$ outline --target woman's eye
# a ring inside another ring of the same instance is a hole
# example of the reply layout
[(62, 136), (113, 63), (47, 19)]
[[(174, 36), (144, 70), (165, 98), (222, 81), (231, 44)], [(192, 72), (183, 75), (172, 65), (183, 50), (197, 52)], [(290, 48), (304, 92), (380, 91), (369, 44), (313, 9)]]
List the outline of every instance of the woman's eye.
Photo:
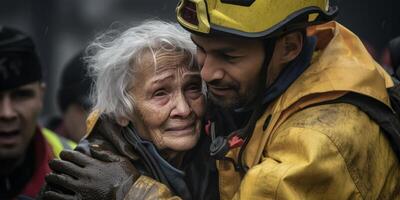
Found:
[(153, 96), (156, 97), (162, 97), (167, 95), (167, 92), (166, 91), (162, 89), (163, 90), (158, 90), (153, 93)]
[(167, 89), (165, 88), (161, 88), (163, 89), (158, 89), (153, 92), (150, 99), (151, 100), (158, 105), (163, 105), (167, 103), (169, 101), (171, 92)]
[(201, 85), (195, 84), (191, 85), (188, 87), (188, 90), (193, 91), (200, 91), (201, 89)]
[(192, 98), (190, 99), (195, 99), (202, 95), (202, 89), (201, 84), (193, 84), (189, 85), (186, 89), (186, 93), (187, 97)]

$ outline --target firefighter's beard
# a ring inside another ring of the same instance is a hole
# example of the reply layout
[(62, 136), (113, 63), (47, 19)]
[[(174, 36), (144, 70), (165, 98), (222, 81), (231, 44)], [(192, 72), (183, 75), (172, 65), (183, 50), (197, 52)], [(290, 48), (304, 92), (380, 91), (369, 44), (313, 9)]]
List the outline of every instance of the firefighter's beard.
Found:
[[(241, 89), (240, 84), (222, 84), (215, 82), (210, 82), (207, 86), (207, 94), (208, 100), (212, 102), (215, 105), (225, 109), (236, 109), (240, 108), (244, 106), (251, 106), (250, 102), (254, 101), (256, 94), (257, 89), (254, 90), (250, 89)], [(217, 89), (222, 88), (224, 89)]]

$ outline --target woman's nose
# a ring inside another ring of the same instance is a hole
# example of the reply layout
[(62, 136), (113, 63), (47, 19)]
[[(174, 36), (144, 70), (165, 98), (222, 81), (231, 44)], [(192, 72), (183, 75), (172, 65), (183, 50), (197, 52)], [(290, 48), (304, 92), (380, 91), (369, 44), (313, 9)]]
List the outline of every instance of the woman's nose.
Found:
[(215, 58), (214, 58), (211, 56), (207, 56), (205, 59), (203, 64), (201, 68), (201, 75), (202, 79), (206, 82), (210, 82), (223, 79), (224, 73), (224, 71), (220, 68), (218, 63)]
[(190, 115), (192, 111), (192, 110), (185, 97), (183, 94), (179, 94), (175, 99), (175, 106), (171, 112), (171, 116), (173, 117), (177, 117), (184, 118)]

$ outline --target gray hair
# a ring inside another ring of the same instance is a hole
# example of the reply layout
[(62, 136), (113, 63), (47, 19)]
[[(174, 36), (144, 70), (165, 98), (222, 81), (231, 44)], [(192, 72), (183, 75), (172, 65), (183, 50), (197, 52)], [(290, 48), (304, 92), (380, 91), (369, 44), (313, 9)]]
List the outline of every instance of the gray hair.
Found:
[(135, 72), (140, 66), (142, 56), (146, 53), (150, 53), (153, 58), (154, 68), (157, 69), (157, 55), (166, 51), (171, 52), (178, 52), (189, 59), (189, 67), (194, 66), (195, 62), (194, 54), (195, 52), (195, 47), (190, 38), (190, 34), (176, 25), (161, 21), (148, 21), (138, 26), (130, 28), (119, 34), (118, 31), (112, 30), (96, 38), (94, 42), (88, 46), (87, 50), (88, 56), (86, 57), (91, 73), (95, 80), (95, 84), (91, 94), (94, 105), (94, 110), (100, 113), (113, 117), (125, 117), (129, 118), (134, 111), (134, 105), (135, 99), (129, 94), (129, 90), (135, 86), (131, 84), (135, 78)]

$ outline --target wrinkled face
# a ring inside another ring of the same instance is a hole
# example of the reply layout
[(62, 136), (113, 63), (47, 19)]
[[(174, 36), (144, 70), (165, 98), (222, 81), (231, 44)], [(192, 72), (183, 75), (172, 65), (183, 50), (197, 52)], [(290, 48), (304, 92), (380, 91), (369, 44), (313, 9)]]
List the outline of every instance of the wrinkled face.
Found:
[(227, 108), (232, 108), (241, 106), (253, 100), (256, 94), (258, 87), (259, 75), (264, 59), (264, 50), (263, 43), (258, 40), (254, 40), (222, 37), (206, 37), (198, 35), (192, 35), (192, 40), (197, 46), (197, 58), (200, 66), (202, 79), (207, 83), (208, 97), (217, 105)]
[(197, 67), (188, 68), (188, 58), (185, 56), (177, 56), (172, 52), (157, 57), (157, 69), (155, 70), (153, 62), (149, 52), (144, 56), (140, 68), (135, 76), (136, 78), (133, 82), (133, 89), (130, 91), (135, 100), (135, 108), (143, 121), (142, 125), (134, 122), (140, 133), (142, 138), (152, 141), (159, 150), (185, 151), (193, 148), (198, 141), (201, 127), (201, 120), (204, 114), (205, 104), (205, 100), (201, 90), (202, 86), (202, 81)]
[(14, 159), (23, 155), (28, 146), (35, 131), (38, 116), (42, 108), (43, 86), (38, 82), (28, 84), (17, 88), (0, 92), (0, 159)]

